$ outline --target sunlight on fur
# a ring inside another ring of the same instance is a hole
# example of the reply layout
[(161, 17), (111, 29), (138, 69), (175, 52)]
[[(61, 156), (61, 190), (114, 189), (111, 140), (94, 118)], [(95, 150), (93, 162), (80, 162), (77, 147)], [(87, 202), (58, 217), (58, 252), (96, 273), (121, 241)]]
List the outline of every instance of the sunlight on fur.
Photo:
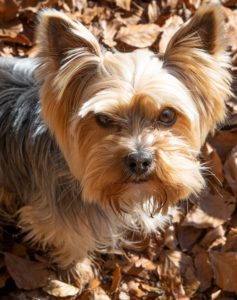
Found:
[[(6, 206), (7, 195), (14, 193), (19, 204), (19, 225), (26, 233), (26, 240), (36, 244), (46, 250), (50, 249), (52, 258), (61, 268), (65, 269), (97, 251), (103, 251), (109, 246), (118, 247), (121, 241), (129, 243), (126, 239), (126, 230), (140, 231), (145, 235), (165, 226), (179, 200), (186, 199), (191, 195), (198, 195), (205, 185), (202, 166), (198, 158), (201, 147), (208, 133), (213, 131), (225, 118), (225, 102), (231, 95), (229, 65), (229, 58), (225, 50), (222, 15), (219, 6), (204, 6), (173, 36), (162, 59), (146, 48), (126, 53), (104, 51), (94, 36), (81, 24), (54, 10), (45, 10), (40, 13), (36, 37), (39, 49), (36, 59), (14, 59), (0, 60), (0, 111), (0, 122), (7, 125), (0, 131), (0, 138), (7, 147), (0, 155), (0, 178), (2, 203)], [(25, 109), (12, 114), (12, 107)], [(14, 130), (14, 139), (7, 135)]]

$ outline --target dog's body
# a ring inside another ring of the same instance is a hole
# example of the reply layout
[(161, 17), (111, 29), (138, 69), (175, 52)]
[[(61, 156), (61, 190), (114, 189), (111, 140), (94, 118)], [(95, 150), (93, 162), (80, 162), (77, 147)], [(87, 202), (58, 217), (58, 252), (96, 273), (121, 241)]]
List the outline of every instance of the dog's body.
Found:
[[(115, 214), (113, 210), (109, 207), (105, 210), (95, 203), (87, 203), (81, 199), (81, 193), (80, 184), (71, 173), (55, 140), (41, 116), (41, 107), (38, 95), (40, 84), (35, 78), (35, 71), (38, 65), (36, 59), (12, 59), (0, 58), (0, 121), (1, 127), (0, 142), (1, 146), (0, 159), (0, 183), (2, 190), (2, 202), (12, 201), (13, 206), (23, 207), (20, 213), (24, 216), (19, 224), (29, 232), (28, 239), (33, 240), (40, 237), (41, 246), (58, 245), (55, 255), (60, 256), (66, 265), (75, 260), (80, 260), (87, 256), (89, 251), (103, 250), (107, 247), (116, 247), (119, 240), (124, 238), (124, 227), (135, 229), (135, 224), (143, 223), (147, 232), (154, 231), (157, 227), (161, 228), (168, 219), (169, 213), (165, 216), (158, 214), (154, 217), (142, 216), (138, 210), (134, 209), (130, 216), (126, 219)], [(68, 246), (73, 257), (67, 256)], [(8, 201), (8, 194), (14, 198)], [(44, 240), (48, 232), (52, 233)], [(69, 220), (75, 220), (70, 225)], [(31, 204), (35, 208), (31, 211)], [(54, 210), (51, 212), (50, 204)]]
[(218, 7), (203, 8), (190, 22), (173, 37), (162, 60), (146, 49), (127, 53), (103, 53), (96, 39), (83, 26), (72, 21), (62, 14), (52, 11), (43, 12), (38, 30), (39, 55), (34, 59), (0, 59), (0, 185), (1, 189), (0, 202), (3, 209), (16, 205), (19, 217), (19, 224), (27, 234), (26, 239), (51, 249), (54, 259), (63, 269), (97, 251), (101, 251), (110, 246), (116, 246), (119, 240), (126, 239), (126, 229), (138, 230), (146, 234), (154, 231), (165, 222), (171, 208), (181, 199), (185, 199), (191, 194), (198, 194), (204, 185), (198, 154), (207, 134), (225, 117), (225, 102), (231, 94), (228, 58), (222, 43), (221, 19)]

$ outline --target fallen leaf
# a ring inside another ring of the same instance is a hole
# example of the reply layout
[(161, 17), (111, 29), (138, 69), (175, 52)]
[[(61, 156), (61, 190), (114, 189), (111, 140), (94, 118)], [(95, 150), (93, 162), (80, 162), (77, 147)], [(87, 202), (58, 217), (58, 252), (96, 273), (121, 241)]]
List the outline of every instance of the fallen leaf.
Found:
[(154, 24), (140, 24), (136, 25), (131, 25), (127, 27), (121, 27), (116, 37), (116, 39), (121, 41), (131, 46), (139, 48), (143, 48), (151, 46), (155, 41), (156, 40), (158, 35), (161, 31), (160, 27), (158, 25)]
[(206, 249), (207, 249), (212, 245), (214, 241), (221, 238), (225, 239), (225, 230), (222, 225), (220, 225), (215, 228), (210, 228), (204, 237), (200, 242), (200, 246), (201, 246)]
[(176, 233), (175, 229), (173, 225), (170, 225), (166, 230), (164, 234), (164, 245), (170, 249), (173, 250), (177, 247), (178, 241), (177, 243)]
[(157, 3), (157, 2), (158, 1), (152, 0), (150, 4), (149, 2), (148, 9), (148, 14), (149, 22), (151, 23), (155, 23), (158, 18), (160, 14), (160, 9)]
[(141, 17), (138, 12), (138, 15), (137, 13), (132, 15), (132, 16), (124, 18), (125, 17), (122, 17), (120, 12), (116, 12), (115, 15), (115, 21), (118, 21), (121, 25), (125, 25), (127, 26), (132, 25), (136, 25), (140, 20)]
[(190, 250), (193, 245), (203, 233), (202, 230), (198, 229), (194, 227), (188, 226), (179, 226), (178, 231), (178, 239), (181, 249), (184, 251)]
[(160, 284), (165, 290), (169, 289), (176, 298), (179, 297), (190, 296), (194, 294), (197, 290), (200, 284), (195, 275), (195, 271), (191, 257), (181, 252), (181, 251), (166, 250), (161, 253), (160, 260), (157, 270), (160, 278)]
[(219, 299), (220, 300), (219, 295), (220, 297), (221, 291), (222, 290), (219, 290), (215, 291), (215, 292), (211, 294), (211, 300), (215, 300)]
[(235, 252), (225, 252), (225, 253), (213, 251), (214, 252), (210, 252), (210, 256), (211, 264), (213, 270), (216, 283), (219, 287), (226, 291), (233, 292), (237, 293), (237, 279), (236, 281), (237, 275), (237, 253)]
[(222, 248), (223, 253), (224, 252), (228, 252), (228, 251), (232, 252), (236, 251), (237, 253), (237, 228), (231, 228), (227, 235), (226, 239), (226, 243), (225, 244)]
[(106, 12), (105, 8), (101, 7), (100, 7), (94, 6), (96, 7), (90, 8), (89, 7), (84, 10), (82, 14), (75, 14), (75, 18), (80, 20), (82, 23), (87, 25), (91, 24), (96, 17), (100, 16), (100, 18), (104, 16), (105, 16)]
[(224, 190), (222, 192), (223, 195), (215, 195), (207, 193), (200, 198), (199, 205), (194, 207), (189, 211), (184, 220), (182, 224), (184, 226), (193, 226), (197, 228), (203, 228), (216, 227), (222, 224), (229, 219), (234, 211), (236, 206), (236, 202), (235, 198), (231, 194)]
[(7, 269), (9, 273), (15, 282), (18, 288), (21, 288), (27, 290), (35, 289), (37, 288), (44, 287), (46, 284), (50, 275), (49, 272), (43, 264), (38, 262), (31, 261), (28, 259), (24, 259), (26, 258), (19, 257), (10, 253), (5, 253), (5, 261)]
[(103, 37), (102, 41), (107, 45), (112, 48), (112, 47), (116, 46), (116, 42), (114, 39), (115, 36), (118, 30), (118, 28), (122, 25), (116, 20), (115, 20), (108, 22), (106, 20), (102, 20), (100, 23), (102, 28), (103, 28)]
[(205, 144), (202, 149), (202, 152), (203, 156), (208, 168), (208, 173), (210, 172), (213, 177), (214, 174), (214, 178), (220, 183), (223, 183), (224, 178), (223, 171), (222, 163), (220, 158), (217, 152), (209, 143), (205, 143)]
[(136, 268), (142, 267), (143, 268), (148, 271), (152, 271), (156, 269), (156, 265), (150, 260), (143, 257), (142, 257), (138, 259), (135, 263)]
[(101, 281), (97, 278), (93, 278), (95, 279), (91, 279), (89, 283), (89, 288), (92, 290), (97, 290), (95, 289), (101, 285)]
[(137, 267), (134, 265), (130, 266), (127, 266), (123, 267), (123, 272), (128, 275), (137, 277), (142, 278), (149, 279), (149, 275), (147, 271), (147, 269), (146, 271), (143, 267), (139, 266), (141, 267)]
[(64, 283), (64, 282), (57, 280), (53, 279), (55, 280), (50, 280), (47, 285), (43, 287), (43, 290), (49, 294), (55, 297), (66, 297), (73, 296), (77, 295), (80, 291), (78, 288), (72, 285)]
[(0, 20), (4, 22), (7, 22), (15, 18), (18, 11), (18, 8), (17, 1), (11, 0), (0, 0)]
[(6, 40), (6, 39), (10, 40), (16, 38), (19, 33), (22, 32), (23, 32), (23, 24), (18, 20), (14, 20), (8, 23), (5, 23), (4, 26), (0, 26), (0, 38)]
[(235, 196), (237, 196), (237, 146), (235, 146), (232, 150), (224, 165), (224, 169), (225, 177)]
[(145, 296), (147, 294), (140, 288), (140, 284), (137, 282), (133, 281), (129, 281), (128, 284), (129, 291), (133, 294), (134, 294), (139, 298), (141, 298)]
[(237, 11), (235, 11), (225, 7), (221, 8), (223, 9), (225, 15), (226, 21), (225, 27), (226, 33), (226, 35), (228, 39), (228, 45), (230, 45), (233, 51), (237, 49)]
[(213, 271), (210, 263), (208, 253), (204, 250), (202, 250), (197, 253), (196, 253), (194, 261), (195, 266), (196, 270), (196, 274), (200, 284), (199, 290), (202, 292), (206, 290), (210, 287), (212, 283)]
[(4, 274), (0, 274), (0, 289), (3, 288), (4, 288), (4, 287), (6, 283), (6, 282), (10, 276), (9, 275), (7, 272), (2, 273)]
[(216, 150), (218, 154), (222, 161), (223, 162), (225, 161), (229, 153), (236, 144), (237, 138), (237, 129), (234, 129), (230, 131), (216, 131), (216, 133), (215, 135), (209, 142)]
[(121, 281), (121, 277), (122, 278), (120, 266), (117, 263), (115, 269), (113, 273), (111, 286), (110, 288), (110, 292), (112, 293), (116, 292), (116, 291), (118, 288)]
[(160, 53), (164, 53), (170, 40), (174, 34), (180, 27), (183, 23), (182, 17), (175, 15), (166, 20), (166, 21), (163, 27), (162, 28), (162, 33), (161, 38), (159, 44), (159, 49)]
[(131, 6), (131, 0), (116, 0), (116, 5), (121, 8), (126, 10), (129, 11)]
[(154, 287), (146, 284), (142, 284), (140, 285), (143, 290), (149, 292), (157, 293), (158, 294), (162, 293), (161, 289), (157, 287)]

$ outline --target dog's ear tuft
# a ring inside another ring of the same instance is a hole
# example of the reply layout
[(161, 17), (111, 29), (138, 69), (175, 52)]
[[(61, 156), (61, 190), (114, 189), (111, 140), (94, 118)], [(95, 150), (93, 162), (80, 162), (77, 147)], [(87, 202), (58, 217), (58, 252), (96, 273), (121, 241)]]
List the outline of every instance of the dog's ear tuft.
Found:
[(229, 70), (230, 66), (229, 61), (230, 61), (228, 53), (226, 53), (226, 44), (224, 32), (223, 15), (220, 6), (216, 5), (202, 6), (194, 15), (192, 19), (185, 24), (177, 31), (168, 44), (164, 57), (164, 68), (174, 76), (183, 82), (192, 95), (193, 99), (196, 103), (201, 120), (200, 125), (201, 139), (203, 142), (208, 132), (213, 130), (217, 124), (223, 121), (225, 117), (225, 103), (232, 94), (230, 86), (231, 84), (231, 76)]
[(183, 51), (185, 46), (189, 47), (193, 47), (201, 49), (208, 53), (213, 55), (225, 49), (223, 18), (221, 7), (217, 5), (210, 5), (201, 7), (188, 22), (177, 31), (170, 41), (167, 47), (165, 55), (167, 59), (171, 56), (173, 52), (177, 52), (178, 50)]
[(88, 30), (80, 23), (72, 20), (64, 14), (53, 9), (46, 9), (40, 12), (39, 19), (39, 23), (36, 34), (37, 42), (39, 50), (39, 56), (44, 57), (48, 59), (52, 59), (54, 61), (55, 65), (60, 66), (63, 62), (64, 59), (70, 50), (77, 49), (82, 49), (92, 54), (99, 56), (101, 55), (101, 50), (98, 42), (92, 33)]

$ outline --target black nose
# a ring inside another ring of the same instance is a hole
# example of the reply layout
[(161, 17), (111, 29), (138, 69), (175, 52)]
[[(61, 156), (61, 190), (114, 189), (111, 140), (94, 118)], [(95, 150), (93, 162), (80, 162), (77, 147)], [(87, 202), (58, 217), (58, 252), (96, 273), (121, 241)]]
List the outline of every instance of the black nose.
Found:
[(127, 166), (131, 172), (137, 175), (141, 175), (145, 173), (150, 169), (152, 162), (152, 157), (151, 153), (143, 151), (137, 151), (139, 152), (128, 154), (125, 158), (125, 162)]

